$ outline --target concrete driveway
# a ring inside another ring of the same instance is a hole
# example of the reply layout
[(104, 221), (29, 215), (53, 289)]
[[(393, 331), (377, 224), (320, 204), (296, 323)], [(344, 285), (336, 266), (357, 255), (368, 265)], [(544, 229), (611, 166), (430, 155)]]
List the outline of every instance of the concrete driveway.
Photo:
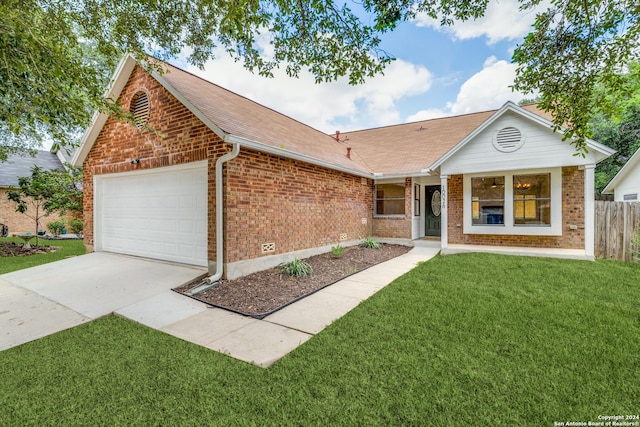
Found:
[(164, 299), (179, 298), (171, 289), (188, 282), (206, 273), (204, 268), (108, 253), (91, 253), (64, 260), (6, 274), (0, 276), (0, 350), (4, 350), (109, 314), (141, 301), (156, 297)]

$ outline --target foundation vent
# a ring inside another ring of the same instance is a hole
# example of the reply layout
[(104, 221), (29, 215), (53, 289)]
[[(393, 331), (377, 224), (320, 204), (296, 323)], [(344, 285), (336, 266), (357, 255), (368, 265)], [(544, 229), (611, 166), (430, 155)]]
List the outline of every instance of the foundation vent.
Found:
[(520, 130), (514, 127), (506, 127), (496, 132), (493, 140), (493, 144), (496, 149), (503, 152), (512, 152), (518, 150), (524, 143), (524, 138)]
[(275, 252), (275, 243), (273, 242), (269, 242), (271, 243), (263, 243), (261, 246), (261, 252), (264, 253), (270, 253)]
[(345, 233), (340, 233), (340, 241), (346, 241), (347, 239), (347, 234)]

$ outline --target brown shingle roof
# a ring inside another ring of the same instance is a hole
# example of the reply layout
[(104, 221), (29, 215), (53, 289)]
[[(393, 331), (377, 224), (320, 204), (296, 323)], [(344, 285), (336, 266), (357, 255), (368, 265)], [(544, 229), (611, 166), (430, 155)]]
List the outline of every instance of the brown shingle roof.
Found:
[(178, 68), (165, 64), (169, 72), (160, 77), (166, 81), (207, 118), (226, 133), (255, 142), (306, 156), (344, 168), (369, 173), (373, 172), (356, 156), (347, 159), (346, 147), (338, 142), (334, 138), (282, 114)]
[(447, 117), (365, 130), (341, 133), (339, 138), (346, 146), (350, 146), (353, 150), (368, 166), (374, 173), (393, 174), (415, 174), (428, 167), (473, 131), (496, 112), (495, 110), (452, 117)]

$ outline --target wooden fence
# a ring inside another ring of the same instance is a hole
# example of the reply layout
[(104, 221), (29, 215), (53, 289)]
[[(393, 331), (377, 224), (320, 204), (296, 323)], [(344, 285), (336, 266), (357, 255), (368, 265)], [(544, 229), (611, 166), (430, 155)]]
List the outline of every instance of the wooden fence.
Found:
[(630, 249), (640, 249), (632, 247), (632, 241), (635, 233), (638, 229), (640, 220), (640, 202), (629, 202), (595, 201), (595, 254), (596, 258), (612, 259), (627, 261), (634, 261), (635, 257), (630, 253)]

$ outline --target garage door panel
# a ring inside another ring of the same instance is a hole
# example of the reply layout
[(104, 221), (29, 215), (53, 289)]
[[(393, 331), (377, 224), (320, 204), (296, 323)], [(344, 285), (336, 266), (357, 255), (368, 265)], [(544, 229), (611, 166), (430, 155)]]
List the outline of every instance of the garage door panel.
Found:
[(206, 164), (199, 167), (185, 169), (161, 168), (133, 174), (113, 175), (96, 178), (96, 193), (99, 197), (96, 201), (96, 249), (205, 266), (207, 265), (207, 188), (208, 184)]

